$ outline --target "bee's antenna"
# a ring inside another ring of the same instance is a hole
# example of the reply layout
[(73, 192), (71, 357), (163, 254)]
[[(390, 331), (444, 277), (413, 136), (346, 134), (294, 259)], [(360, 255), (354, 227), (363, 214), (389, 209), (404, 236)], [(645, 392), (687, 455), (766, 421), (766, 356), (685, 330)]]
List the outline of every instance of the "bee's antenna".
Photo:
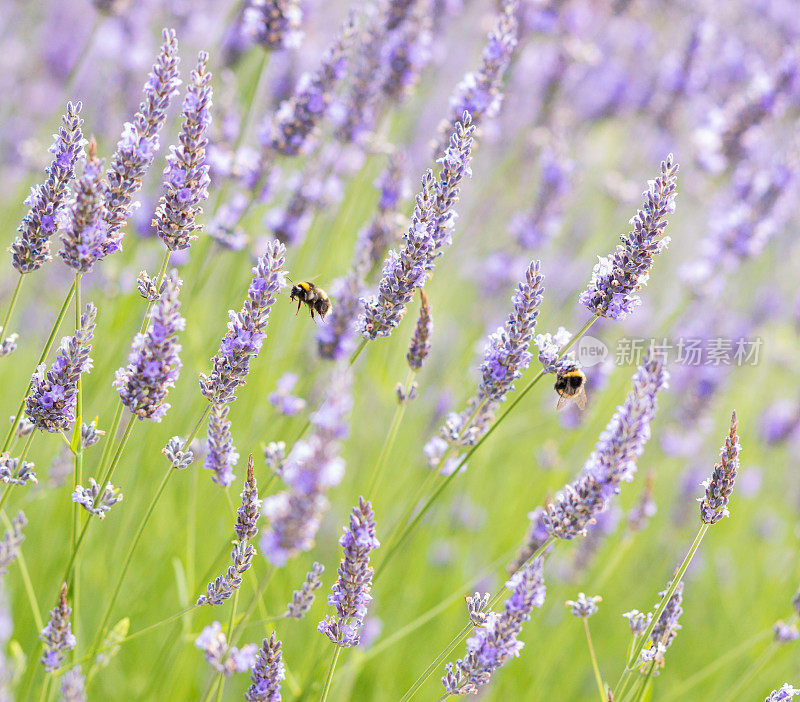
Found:
[(295, 281), (287, 274), (286, 273), (286, 277), (291, 283), (295, 283)]

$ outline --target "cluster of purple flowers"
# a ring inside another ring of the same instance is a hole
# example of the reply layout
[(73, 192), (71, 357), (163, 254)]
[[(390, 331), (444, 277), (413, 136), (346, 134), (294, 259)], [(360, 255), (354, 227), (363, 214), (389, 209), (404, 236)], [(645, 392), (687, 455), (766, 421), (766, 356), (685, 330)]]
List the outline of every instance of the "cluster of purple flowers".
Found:
[(252, 669), (251, 678), (252, 683), (245, 693), (245, 699), (249, 702), (280, 702), (281, 698), (280, 691), (282, 681), (286, 678), (285, 666), (282, 660), (281, 642), (278, 640), (274, 631), (269, 638), (264, 638), (261, 646), (256, 655), (255, 663)]
[(26, 414), (38, 429), (50, 432), (62, 432), (74, 422), (78, 391), (78, 381), (82, 373), (91, 371), (92, 361), (89, 355), (95, 328), (97, 308), (90, 302), (81, 317), (81, 325), (72, 337), (64, 338), (51, 370), (45, 372), (45, 364), (40, 365), (31, 380), (31, 391), (25, 401)]
[(593, 269), (591, 281), (586, 291), (580, 295), (579, 302), (594, 314), (617, 320), (624, 320), (641, 301), (636, 292), (647, 282), (654, 257), (668, 245), (669, 237), (662, 236), (667, 224), (666, 216), (675, 211), (676, 184), (678, 167), (671, 154), (661, 164), (660, 175), (654, 180), (649, 182), (643, 207), (632, 220), (633, 230), (620, 238), (622, 243), (612, 254), (600, 259)]
[(256, 644), (247, 644), (240, 649), (234, 646), (229, 646), (225, 635), (219, 622), (215, 621), (204, 629), (195, 641), (195, 646), (203, 651), (206, 660), (216, 672), (229, 676), (235, 673), (245, 672), (253, 668), (256, 663), (257, 648)]
[(107, 513), (112, 507), (123, 499), (122, 493), (110, 483), (106, 485), (102, 495), (98, 500), (100, 492), (100, 485), (92, 478), (89, 479), (90, 484), (89, 488), (78, 485), (71, 495), (72, 501), (82, 506), (90, 513), (97, 516), (100, 519), (104, 519)]
[(50, 240), (58, 227), (58, 219), (68, 196), (68, 185), (75, 175), (75, 167), (84, 154), (84, 148), (87, 143), (81, 131), (83, 120), (80, 116), (82, 104), (69, 102), (53, 146), (49, 150), (55, 157), (46, 171), (49, 178), (32, 190), (25, 203), (30, 209), (23, 219), (18, 230), (19, 234), (11, 245), (12, 265), (21, 275), (37, 270), (50, 259)]
[(50, 619), (39, 635), (45, 647), (45, 655), (40, 659), (47, 672), (52, 672), (60, 668), (64, 660), (65, 654), (72, 650), (76, 644), (76, 639), (71, 630), (69, 619), (72, 613), (72, 609), (67, 602), (67, 584), (63, 583), (61, 587), (58, 601), (55, 607), (50, 611)]
[(210, 82), (211, 76), (207, 69), (209, 57), (206, 52), (201, 51), (198, 56), (197, 64), (191, 75), (191, 79), (183, 105), (183, 122), (178, 146), (171, 146), (164, 172), (164, 185), (165, 193), (160, 199), (153, 218), (153, 224), (159, 236), (170, 251), (188, 248), (192, 239), (196, 238), (193, 232), (200, 228), (195, 219), (203, 211), (198, 203), (208, 198), (209, 174), (210, 167), (206, 161), (207, 131), (211, 122), (212, 90)]
[(37, 485), (38, 481), (34, 471), (33, 473), (34, 463), (26, 461), (16, 457), (11, 457), (8, 452), (3, 452), (0, 456), (0, 483), (22, 486), (29, 482)]
[(223, 487), (229, 487), (235, 478), (233, 469), (238, 462), (239, 454), (234, 446), (231, 431), (231, 422), (227, 419), (230, 408), (228, 404), (212, 404), (209, 415), (207, 441), (207, 453), (203, 462), (203, 468), (213, 471), (212, 481)]
[(302, 36), (300, 29), (302, 13), (298, 0), (248, 0), (242, 18), (243, 30), (247, 36), (252, 37), (254, 41), (265, 49), (271, 50), (294, 47), (298, 44)]
[(587, 597), (584, 592), (580, 592), (576, 601), (567, 601), (566, 605), (571, 608), (572, 615), (578, 618), (587, 618), (595, 614), (598, 610), (597, 604), (603, 599), (599, 596), (591, 596)]
[(571, 484), (566, 485), (545, 508), (544, 523), (550, 536), (569, 540), (585, 534), (587, 528), (593, 519), (607, 508), (611, 498), (620, 491), (620, 483), (632, 481), (637, 467), (637, 462), (650, 436), (650, 424), (655, 414), (657, 393), (666, 386), (668, 375), (661, 361), (655, 358), (649, 358), (639, 367), (633, 377), (633, 387), (623, 404), (619, 407), (599, 439), (594, 452), (589, 457), (579, 477)]
[[(664, 664), (664, 654), (671, 644), (681, 627), (678, 621), (683, 611), (681, 606), (684, 582), (679, 582), (651, 633), (647, 648), (643, 649), (640, 655), (640, 661), (649, 667), (652, 662), (661, 668)], [(665, 596), (671, 584), (669, 582), (666, 589), (658, 594), (661, 599)]]
[(308, 572), (300, 590), (294, 590), (292, 600), (288, 605), (285, 616), (290, 618), (299, 619), (303, 618), (312, 605), (316, 597), (315, 592), (321, 585), (321, 576), (324, 571), (324, 567), (321, 563), (314, 562), (312, 569)]
[(431, 346), (430, 338), (433, 331), (433, 319), (430, 310), (430, 306), (423, 290), (421, 288), (420, 293), (420, 310), (419, 315), (406, 357), (409, 367), (415, 372), (420, 370), (425, 360), (430, 352)]
[(4, 575), (19, 553), (19, 549), (25, 538), (23, 531), (28, 522), (23, 511), (19, 511), (17, 515), (11, 520), (11, 528), (6, 530), (0, 542), (0, 578)]
[(116, 371), (114, 384), (124, 405), (140, 420), (149, 419), (158, 422), (163, 418), (170, 406), (165, 400), (170, 388), (175, 386), (182, 364), (179, 357), (181, 346), (177, 342), (177, 333), (185, 328), (185, 320), (179, 313), (180, 303), (178, 297), (182, 281), (177, 277), (177, 271), (173, 270), (167, 276), (160, 296), (150, 313), (150, 323), (146, 332), (137, 334), (133, 342), (127, 365), (120, 368)]
[(524, 645), (518, 638), (524, 623), (530, 620), (533, 608), (543, 606), (545, 598), (545, 586), (542, 574), (543, 559), (537, 558), (511, 577), (506, 586), (512, 593), (505, 603), (505, 609), (502, 613), (488, 612), (475, 630), (473, 636), (467, 640), (467, 654), (465, 658), (446, 665), (446, 673), (442, 680), (446, 693), (453, 695), (477, 694), (480, 688), (489, 683), (494, 672), (510, 658), (518, 656)]
[(739, 454), (741, 450), (737, 433), (737, 417), (734, 411), (731, 418), (730, 431), (720, 452), (721, 458), (715, 466), (711, 477), (701, 484), (707, 489), (704, 497), (699, 498), (701, 521), (705, 524), (714, 524), (729, 514), (727, 506), (739, 466)]
[(282, 414), (286, 416), (294, 416), (303, 410), (306, 406), (306, 402), (303, 398), (290, 394), (299, 379), (296, 373), (284, 373), (278, 380), (276, 386), (276, 391), (270, 394), (268, 397), (269, 402)]
[(361, 631), (369, 604), (372, 598), (370, 594), (373, 569), (369, 564), (371, 551), (381, 546), (376, 537), (376, 527), (374, 514), (370, 502), (361, 497), (357, 506), (353, 508), (349, 526), (340, 540), (340, 544), (343, 548), (343, 556), (338, 569), (338, 577), (332, 588), (332, 594), (328, 596), (328, 604), (336, 608), (336, 617), (328, 615), (319, 623), (318, 630), (325, 635), (334, 643), (342, 647), (351, 647), (359, 644)]
[(800, 695), (800, 688), (795, 688), (788, 683), (784, 683), (780, 689), (774, 690), (765, 698), (765, 702), (787, 702), (794, 698), (795, 696)]

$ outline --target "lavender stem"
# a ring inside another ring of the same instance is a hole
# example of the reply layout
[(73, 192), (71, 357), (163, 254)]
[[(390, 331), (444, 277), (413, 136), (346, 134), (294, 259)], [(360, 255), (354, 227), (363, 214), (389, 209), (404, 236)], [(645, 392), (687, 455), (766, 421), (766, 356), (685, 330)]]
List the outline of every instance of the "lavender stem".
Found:
[[(79, 636), (78, 627), (79, 620), (77, 615), (79, 600), (78, 567), (72, 573), (69, 581), (69, 588), (72, 593), (73, 620), (75, 624), (76, 636)], [(79, 270), (75, 276), (75, 330), (82, 328), (82, 274)], [(83, 451), (82, 443), (80, 439), (73, 452), (74, 458), (74, 479), (73, 490), (77, 490), (82, 481)], [(76, 385), (77, 391), (74, 431), (81, 432), (83, 407), (82, 378), (83, 374), (79, 372)], [(77, 553), (77, 544), (80, 525), (80, 504), (74, 502), (73, 507), (72, 542), (73, 553)], [(101, 499), (105, 487), (103, 487), (98, 495), (97, 500)]]
[(24, 276), (20, 273), (7, 310), (1, 326), (0, 324), (0, 339), (9, 336), (8, 331), (8, 326), (11, 316), (16, 305), (21, 288)]
[[(67, 293), (64, 301), (48, 338), (37, 362), (36, 367), (42, 364), (48, 356), (70, 304), (75, 291), (75, 284), (74, 280)], [(24, 393), (7, 434), (0, 453), (7, 450), (15, 433), (17, 426), (25, 405), (25, 400), (32, 384), (29, 383)]]
[[(167, 249), (164, 256), (160, 270), (155, 281), (156, 290), (160, 291), (168, 268), (172, 251)], [(143, 319), (138, 333), (144, 334), (146, 332), (149, 320), (149, 314), (153, 305), (156, 300), (150, 300), (147, 304)]]
[(608, 702), (608, 698), (604, 688), (604, 684), (595, 653), (590, 633), (588, 622), (588, 618), (584, 617), (583, 622), (591, 661), (595, 678), (600, 696), (600, 702)]
[(334, 649), (329, 668), (327, 674), (320, 700), (322, 702), (326, 702), (331, 685), (336, 665), (342, 648), (338, 645), (334, 644)]

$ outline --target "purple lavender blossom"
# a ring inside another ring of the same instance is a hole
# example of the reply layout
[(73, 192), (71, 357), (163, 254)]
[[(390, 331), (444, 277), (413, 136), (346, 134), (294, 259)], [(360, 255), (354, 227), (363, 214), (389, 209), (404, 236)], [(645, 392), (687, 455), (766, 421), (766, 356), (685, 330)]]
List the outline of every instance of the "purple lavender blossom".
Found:
[(291, 392), (298, 380), (297, 374), (287, 372), (282, 375), (277, 382), (276, 391), (270, 394), (268, 397), (269, 402), (282, 414), (286, 416), (293, 416), (305, 409), (306, 401), (299, 397), (292, 395)]
[(574, 482), (565, 486), (546, 507), (545, 526), (550, 535), (557, 538), (569, 540), (586, 533), (587, 527), (598, 514), (606, 510), (612, 497), (620, 492), (620, 483), (632, 481), (637, 467), (637, 462), (650, 435), (650, 425), (655, 413), (657, 392), (666, 386), (668, 375), (660, 359), (646, 359), (633, 376), (633, 388), (616, 412), (600, 437), (595, 449), (585, 464), (582, 472)]
[(48, 180), (31, 190), (29, 197), (24, 202), (30, 209), (23, 219), (18, 229), (19, 234), (10, 247), (13, 267), (22, 275), (37, 270), (50, 259), (50, 238), (56, 232), (60, 212), (66, 201), (68, 193), (67, 186), (74, 177), (74, 167), (83, 156), (86, 142), (81, 131), (83, 121), (80, 117), (82, 103), (69, 103), (53, 145), (49, 150), (55, 157), (46, 171)]
[(77, 179), (75, 197), (69, 208), (66, 225), (59, 235), (63, 246), (58, 253), (67, 265), (79, 273), (88, 273), (102, 254), (103, 246), (107, 234), (104, 216), (106, 184), (103, 178), (103, 162), (96, 157), (96, 145), (93, 139), (89, 144), (88, 153), (81, 177)]
[(227, 326), (227, 334), (222, 338), (219, 352), (213, 357), (211, 375), (200, 374), (200, 386), (203, 396), (214, 404), (229, 403), (237, 399), (233, 392), (244, 383), (249, 370), (250, 359), (257, 355), (262, 345), (271, 308), (279, 292), (286, 284), (286, 273), (284, 269), (286, 246), (274, 239), (267, 243), (266, 250), (252, 270), (253, 278), (248, 290), (248, 295), (240, 312), (229, 311), (230, 320)]
[[(4, 338), (0, 337), (0, 358), (8, 356), (17, 349), (17, 341), (19, 337), (19, 333), (13, 333)], [(3, 330), (0, 326), (0, 334), (2, 334)]]
[(260, 542), (260, 548), (269, 562), (279, 567), (298, 554), (311, 549), (325, 513), (329, 507), (327, 492), (342, 481), (346, 464), (340, 455), (342, 441), (348, 434), (347, 418), (352, 408), (352, 375), (346, 367), (337, 368), (329, 384), (328, 395), (310, 419), (313, 430), (308, 437), (295, 442), (281, 469), (281, 476), (288, 488), (265, 499), (263, 511), (269, 522)]
[(299, 619), (303, 618), (312, 606), (315, 599), (315, 592), (321, 585), (321, 576), (324, 571), (324, 567), (321, 563), (314, 562), (312, 569), (308, 572), (300, 590), (294, 590), (292, 600), (288, 605), (284, 616), (288, 618)]
[(632, 635), (636, 637), (641, 636), (647, 629), (652, 619), (652, 613), (645, 614), (634, 609), (621, 615), (627, 619), (629, 624)]
[(187, 468), (193, 462), (195, 457), (194, 452), (190, 449), (184, 449), (185, 443), (184, 439), (179, 436), (173, 436), (167, 442), (162, 452), (169, 461), (172, 467), (179, 470)]
[(484, 625), (489, 615), (487, 609), (491, 596), (488, 592), (482, 595), (478, 592), (475, 592), (474, 595), (465, 597), (469, 618), (472, 624), (479, 627)]
[(512, 593), (505, 603), (505, 611), (501, 613), (489, 612), (480, 627), (476, 627), (473, 636), (467, 640), (467, 654), (464, 659), (446, 665), (446, 674), (442, 680), (446, 693), (454, 695), (477, 694), (480, 688), (489, 683), (494, 672), (513, 657), (517, 657), (524, 645), (518, 639), (523, 623), (530, 620), (533, 607), (542, 607), (545, 597), (545, 587), (542, 575), (543, 559), (538, 558), (511, 577), (506, 586)]
[(669, 237), (662, 236), (667, 224), (666, 215), (675, 212), (675, 200), (678, 167), (670, 154), (661, 165), (660, 175), (654, 180), (649, 182), (643, 207), (632, 220), (633, 230), (620, 238), (622, 243), (612, 254), (600, 259), (593, 269), (591, 281), (586, 291), (580, 295), (579, 302), (594, 314), (617, 320), (624, 320), (642, 301), (636, 292), (646, 285), (654, 257), (668, 245)]
[(155, 302), (158, 298), (160, 294), (156, 284), (145, 270), (139, 272), (139, 275), (137, 281), (137, 290), (142, 298), (150, 302)]
[(4, 484), (10, 484), (18, 486), (22, 486), (29, 482), (37, 485), (38, 482), (36, 475), (33, 471), (34, 463), (23, 460), (20, 464), (20, 458), (11, 457), (6, 451), (0, 455), (0, 481)]
[[(652, 661), (659, 667), (664, 667), (664, 653), (671, 644), (681, 627), (678, 622), (683, 611), (681, 606), (682, 602), (683, 582), (679, 582), (651, 633), (648, 646), (641, 651), (640, 660), (644, 665), (643, 670), (648, 670)], [(663, 599), (672, 583), (668, 583), (667, 589), (659, 593), (659, 597)]]
[(6, 530), (0, 542), (0, 577), (4, 576), (18, 555), (20, 547), (25, 538), (23, 531), (28, 522), (23, 511), (19, 511), (15, 517), (11, 520), (11, 528)]
[(163, 170), (165, 194), (161, 196), (153, 218), (153, 225), (162, 240), (170, 251), (186, 249), (195, 237), (194, 232), (202, 227), (196, 223), (196, 217), (203, 212), (198, 203), (208, 198), (208, 187), (210, 183), (209, 166), (206, 160), (207, 133), (211, 120), (210, 110), (212, 105), (211, 75), (207, 70), (209, 55), (202, 50), (198, 55), (197, 64), (191, 75), (191, 80), (183, 105), (183, 121), (179, 139), (179, 145), (170, 147), (170, 153), (167, 157), (167, 167)]
[(450, 100), (450, 118), (441, 125), (440, 134), (443, 139), (465, 111), (470, 113), (475, 125), (479, 125), (486, 119), (491, 119), (499, 113), (502, 101), (502, 81), (518, 42), (517, 38), (518, 24), (516, 17), (519, 4), (518, 0), (503, 0), (502, 10), (497, 19), (497, 23), (487, 37), (487, 43), (483, 50), (480, 68), (476, 71), (465, 74)]
[(527, 515), (530, 522), (525, 541), (517, 553), (514, 560), (507, 567), (507, 572), (511, 575), (513, 574), (526, 564), (537, 550), (542, 547), (549, 537), (544, 520), (545, 512), (543, 508), (538, 507)]
[(74, 648), (76, 643), (75, 637), (72, 633), (69, 618), (73, 610), (67, 603), (67, 584), (63, 583), (60, 590), (59, 600), (50, 613), (50, 620), (41, 632), (39, 638), (44, 643), (45, 653), (41, 660), (47, 672), (53, 672), (62, 666), (65, 654)]
[(223, 487), (229, 487), (235, 478), (233, 470), (238, 461), (239, 455), (233, 443), (231, 432), (231, 422), (227, 420), (230, 405), (213, 403), (209, 415), (207, 442), (208, 452), (203, 463), (204, 468), (213, 472), (212, 481)]
[(779, 690), (774, 690), (765, 698), (765, 702), (787, 702), (797, 695), (800, 695), (800, 689), (795, 688), (788, 683), (784, 683)]
[(162, 33), (164, 41), (144, 89), (144, 97), (132, 122), (126, 122), (107, 175), (108, 185), (106, 200), (105, 220), (107, 227), (107, 238), (103, 245), (103, 257), (121, 248), (122, 228), (133, 211), (133, 198), (142, 185), (142, 178), (153, 161), (160, 146), (158, 134), (166, 119), (166, 111), (181, 82), (178, 73), (178, 45), (174, 29), (164, 29)]
[(572, 340), (572, 334), (563, 327), (559, 327), (555, 334), (546, 333), (537, 335), (533, 340), (538, 349), (538, 359), (546, 373), (556, 373), (563, 372), (567, 366), (581, 368), (581, 364), (570, 355), (560, 358), (561, 350)]
[(265, 49), (272, 50), (297, 47), (302, 37), (300, 29), (302, 18), (302, 12), (298, 0), (248, 0), (242, 16), (242, 29), (246, 36), (251, 37), (254, 41)]
[(340, 540), (344, 555), (338, 569), (338, 578), (332, 587), (332, 594), (328, 596), (328, 605), (336, 607), (336, 617), (328, 615), (318, 624), (318, 631), (324, 634), (335, 644), (342, 647), (351, 647), (359, 644), (361, 628), (365, 619), (369, 603), (373, 599), (370, 594), (373, 569), (369, 564), (371, 551), (380, 546), (375, 534), (376, 528), (374, 515), (370, 502), (361, 497), (358, 506), (353, 508), (349, 526)]
[(799, 632), (796, 624), (788, 624), (782, 621), (777, 621), (773, 628), (774, 632), (774, 641), (778, 643), (788, 643), (800, 639), (800, 632)]
[(39, 366), (31, 381), (31, 391), (25, 401), (25, 412), (38, 429), (52, 433), (63, 431), (74, 422), (78, 391), (77, 386), (81, 374), (90, 371), (94, 364), (89, 356), (94, 332), (97, 309), (90, 302), (81, 318), (81, 325), (72, 337), (65, 337), (62, 341), (54, 363), (50, 371), (45, 372), (45, 363)]
[(701, 521), (705, 524), (714, 524), (729, 514), (727, 507), (739, 466), (739, 456), (741, 447), (738, 441), (736, 412), (734, 411), (731, 418), (730, 431), (720, 452), (721, 460), (715, 466), (711, 477), (701, 484), (706, 488), (706, 496), (697, 500), (701, 503), (700, 510)]
[(247, 702), (280, 702), (281, 698), (280, 691), (281, 683), (285, 678), (285, 666), (282, 661), (281, 644), (274, 631), (269, 638), (264, 638), (256, 656), (255, 664), (252, 669), (251, 678), (252, 683), (244, 695)]
[(309, 148), (311, 140), (318, 124), (327, 112), (332, 99), (332, 91), (337, 82), (342, 78), (347, 66), (347, 50), (356, 34), (352, 17), (344, 25), (334, 45), (328, 49), (317, 72), (312, 75), (304, 74), (300, 79), (295, 89), (294, 95), (280, 105), (274, 116), (263, 124), (259, 138), (262, 145), (267, 151), (266, 158), (271, 158), (269, 152), (291, 156), (306, 152)]
[(204, 629), (195, 641), (195, 646), (203, 651), (206, 660), (216, 672), (229, 676), (235, 673), (246, 672), (255, 666), (258, 647), (254, 644), (247, 644), (240, 649), (233, 646), (228, 646), (227, 640), (220, 623), (216, 621)]
[(582, 592), (580, 592), (576, 601), (567, 601), (566, 606), (570, 607), (572, 615), (578, 618), (582, 618), (586, 619), (594, 614), (598, 611), (597, 603), (603, 600), (600, 596), (592, 596), (588, 597)]
[(283, 474), (286, 455), (286, 446), (284, 441), (270, 442), (264, 447), (264, 454), (265, 462), (268, 468), (280, 478)]
[(419, 79), (421, 72), (429, 62), (432, 54), (431, 48), (432, 40), (430, 13), (423, 3), (418, 3), (406, 20), (387, 27), (390, 31), (381, 46), (381, 74), (382, 82), (380, 88), (389, 100), (399, 101), (411, 92)]
[(96, 504), (100, 489), (100, 485), (92, 478), (89, 478), (90, 488), (85, 488), (78, 485), (71, 495), (72, 501), (84, 507), (89, 513), (97, 516), (101, 520), (105, 518), (106, 514), (112, 507), (123, 499), (122, 493), (110, 483), (106, 485), (101, 498)]
[(242, 581), (242, 574), (251, 567), (255, 549), (247, 542), (254, 538), (258, 532), (257, 521), (260, 515), (262, 502), (258, 497), (258, 492), (254, 472), (254, 463), (252, 453), (248, 461), (247, 476), (241, 498), (242, 503), (237, 512), (237, 517), (234, 529), (238, 538), (231, 554), (233, 562), (224, 575), (218, 577), (207, 585), (207, 594), (199, 597), (196, 604), (201, 605), (205, 604), (219, 605), (229, 598), (240, 588)]
[(792, 599), (792, 605), (796, 613), (800, 616), (800, 587)]
[(61, 702), (86, 702), (87, 699), (85, 687), (85, 679), (79, 665), (76, 665), (64, 674), (62, 680), (60, 690), (61, 698)]
[(146, 332), (137, 334), (133, 342), (127, 365), (116, 370), (114, 385), (124, 405), (140, 420), (149, 419), (157, 423), (163, 418), (170, 406), (165, 400), (171, 387), (175, 386), (182, 364), (179, 357), (181, 347), (177, 342), (177, 333), (185, 329), (185, 320), (179, 313), (180, 303), (178, 297), (182, 281), (177, 277), (177, 272), (173, 269), (165, 279), (165, 286), (158, 300), (149, 314), (150, 322)]
[(424, 290), (420, 289), (420, 310), (419, 315), (406, 357), (410, 368), (417, 373), (421, 368), (430, 351), (431, 346), (430, 339), (433, 329), (433, 320), (430, 311), (430, 307), (426, 296)]

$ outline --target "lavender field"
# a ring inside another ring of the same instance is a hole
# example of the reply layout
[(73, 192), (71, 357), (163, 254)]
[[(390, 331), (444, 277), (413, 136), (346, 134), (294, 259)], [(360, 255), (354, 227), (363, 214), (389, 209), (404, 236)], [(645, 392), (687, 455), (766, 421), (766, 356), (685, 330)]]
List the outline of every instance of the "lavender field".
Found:
[(596, 702), (788, 700), (800, 693), (800, 470), (800, 289), (800, 13), (794, 0), (674, 3), (651, 0), (205, 0), (0, 1), (0, 205), (7, 256), (0, 286), (0, 550), (0, 700), (444, 700), (464, 694), (487, 700), (592, 700)]

